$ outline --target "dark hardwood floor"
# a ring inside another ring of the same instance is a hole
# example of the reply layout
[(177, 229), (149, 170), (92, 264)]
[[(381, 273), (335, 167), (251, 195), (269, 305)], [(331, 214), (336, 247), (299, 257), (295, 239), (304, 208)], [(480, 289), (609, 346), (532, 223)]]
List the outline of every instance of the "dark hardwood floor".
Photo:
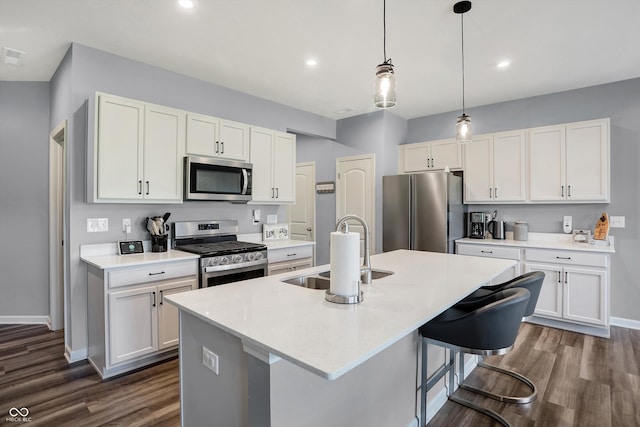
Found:
[[(177, 358), (103, 382), (86, 361), (69, 365), (63, 355), (64, 341), (62, 332), (50, 332), (45, 326), (0, 325), (0, 425), (65, 426), (179, 426), (179, 383)], [(505, 356), (488, 358), (486, 362), (512, 368), (532, 379), (538, 388), (538, 400), (528, 405), (503, 404), (463, 390), (456, 391), (459, 395), (496, 410), (514, 426), (555, 426), (596, 427), (640, 426), (640, 331), (612, 327), (612, 339), (605, 339), (524, 323), (514, 349)], [(448, 401), (428, 426), (492, 426), (492, 421), (481, 414)], [(526, 393), (526, 388), (493, 372), (477, 368), (468, 380), (505, 393)], [(31, 423), (11, 422), (9, 412), (11, 408), (28, 408)]]
[[(498, 366), (508, 367), (530, 378), (538, 388), (538, 400), (526, 405), (504, 404), (464, 390), (455, 391), (457, 395), (494, 410), (503, 416), (513, 427), (524, 426), (625, 427), (640, 426), (640, 331), (611, 326), (611, 339), (605, 339), (531, 324), (523, 323), (513, 350), (505, 355), (486, 358), (485, 362)], [(430, 422), (429, 427), (466, 425), (473, 426), (493, 426), (492, 419), (452, 402), (448, 401)], [(471, 384), (486, 387), (493, 391), (505, 394), (527, 395), (528, 388), (507, 377), (478, 367), (467, 380)]]

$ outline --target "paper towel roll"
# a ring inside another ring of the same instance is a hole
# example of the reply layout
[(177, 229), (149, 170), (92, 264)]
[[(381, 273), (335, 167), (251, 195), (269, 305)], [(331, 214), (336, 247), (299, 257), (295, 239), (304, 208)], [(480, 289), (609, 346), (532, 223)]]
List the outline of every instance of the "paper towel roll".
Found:
[(357, 295), (358, 291), (358, 282), (360, 279), (360, 234), (355, 232), (332, 232), (330, 239), (330, 264), (331, 268), (330, 289), (331, 294), (346, 296)]

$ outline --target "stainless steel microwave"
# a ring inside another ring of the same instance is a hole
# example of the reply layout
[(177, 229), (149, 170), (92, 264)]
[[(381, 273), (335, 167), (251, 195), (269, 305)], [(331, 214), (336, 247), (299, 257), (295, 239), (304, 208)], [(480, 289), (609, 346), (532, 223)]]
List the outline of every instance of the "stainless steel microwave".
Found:
[(228, 201), (236, 203), (245, 203), (251, 200), (252, 180), (252, 164), (239, 161), (226, 160), (214, 158), (190, 156), (186, 156), (184, 160), (184, 200), (207, 201)]

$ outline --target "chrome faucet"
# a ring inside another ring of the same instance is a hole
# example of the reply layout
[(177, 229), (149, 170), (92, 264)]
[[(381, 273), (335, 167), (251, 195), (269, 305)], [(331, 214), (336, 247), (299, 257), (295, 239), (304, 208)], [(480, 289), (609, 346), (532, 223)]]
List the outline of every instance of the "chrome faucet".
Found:
[(356, 215), (346, 215), (340, 219), (337, 223), (336, 227), (336, 231), (340, 231), (343, 225), (346, 225), (347, 221), (352, 220), (358, 221), (362, 225), (364, 229), (365, 234), (364, 249), (364, 255), (363, 264), (361, 268), (361, 279), (364, 284), (370, 284), (372, 279), (371, 267), (370, 258), (370, 233), (369, 228), (365, 220), (360, 217)]

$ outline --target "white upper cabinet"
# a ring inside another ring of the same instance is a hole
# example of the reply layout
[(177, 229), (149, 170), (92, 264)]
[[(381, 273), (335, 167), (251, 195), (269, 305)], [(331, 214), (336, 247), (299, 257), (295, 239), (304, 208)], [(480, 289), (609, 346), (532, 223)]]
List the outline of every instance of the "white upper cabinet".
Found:
[(187, 113), (187, 122), (186, 151), (188, 155), (215, 157), (244, 161), (248, 161), (249, 157), (249, 126), (245, 124), (194, 113)]
[(443, 170), (448, 167), (451, 170), (461, 169), (463, 165), (462, 162), (462, 153), (461, 146), (456, 143), (455, 139), (445, 139), (436, 141), (411, 144), (407, 144), (399, 146), (399, 172), (403, 173), (429, 171)]
[(609, 118), (596, 120), (530, 129), (529, 134), (530, 201), (538, 202), (609, 202), (609, 152), (610, 148), (609, 133)]
[(464, 163), (465, 203), (505, 203), (524, 202), (526, 198), (526, 147), (524, 131), (509, 131), (473, 137), (473, 141), (464, 145)]
[(251, 126), (250, 137), (250, 161), (253, 165), (252, 200), (248, 203), (265, 204), (290, 204), (295, 203), (295, 175), (296, 153), (296, 140), (295, 135)]
[(182, 203), (182, 179), (181, 160), (184, 155), (185, 135), (185, 112), (178, 110), (105, 94), (98, 94), (95, 144), (94, 151), (93, 201), (112, 203), (142, 202), (157, 203)]

